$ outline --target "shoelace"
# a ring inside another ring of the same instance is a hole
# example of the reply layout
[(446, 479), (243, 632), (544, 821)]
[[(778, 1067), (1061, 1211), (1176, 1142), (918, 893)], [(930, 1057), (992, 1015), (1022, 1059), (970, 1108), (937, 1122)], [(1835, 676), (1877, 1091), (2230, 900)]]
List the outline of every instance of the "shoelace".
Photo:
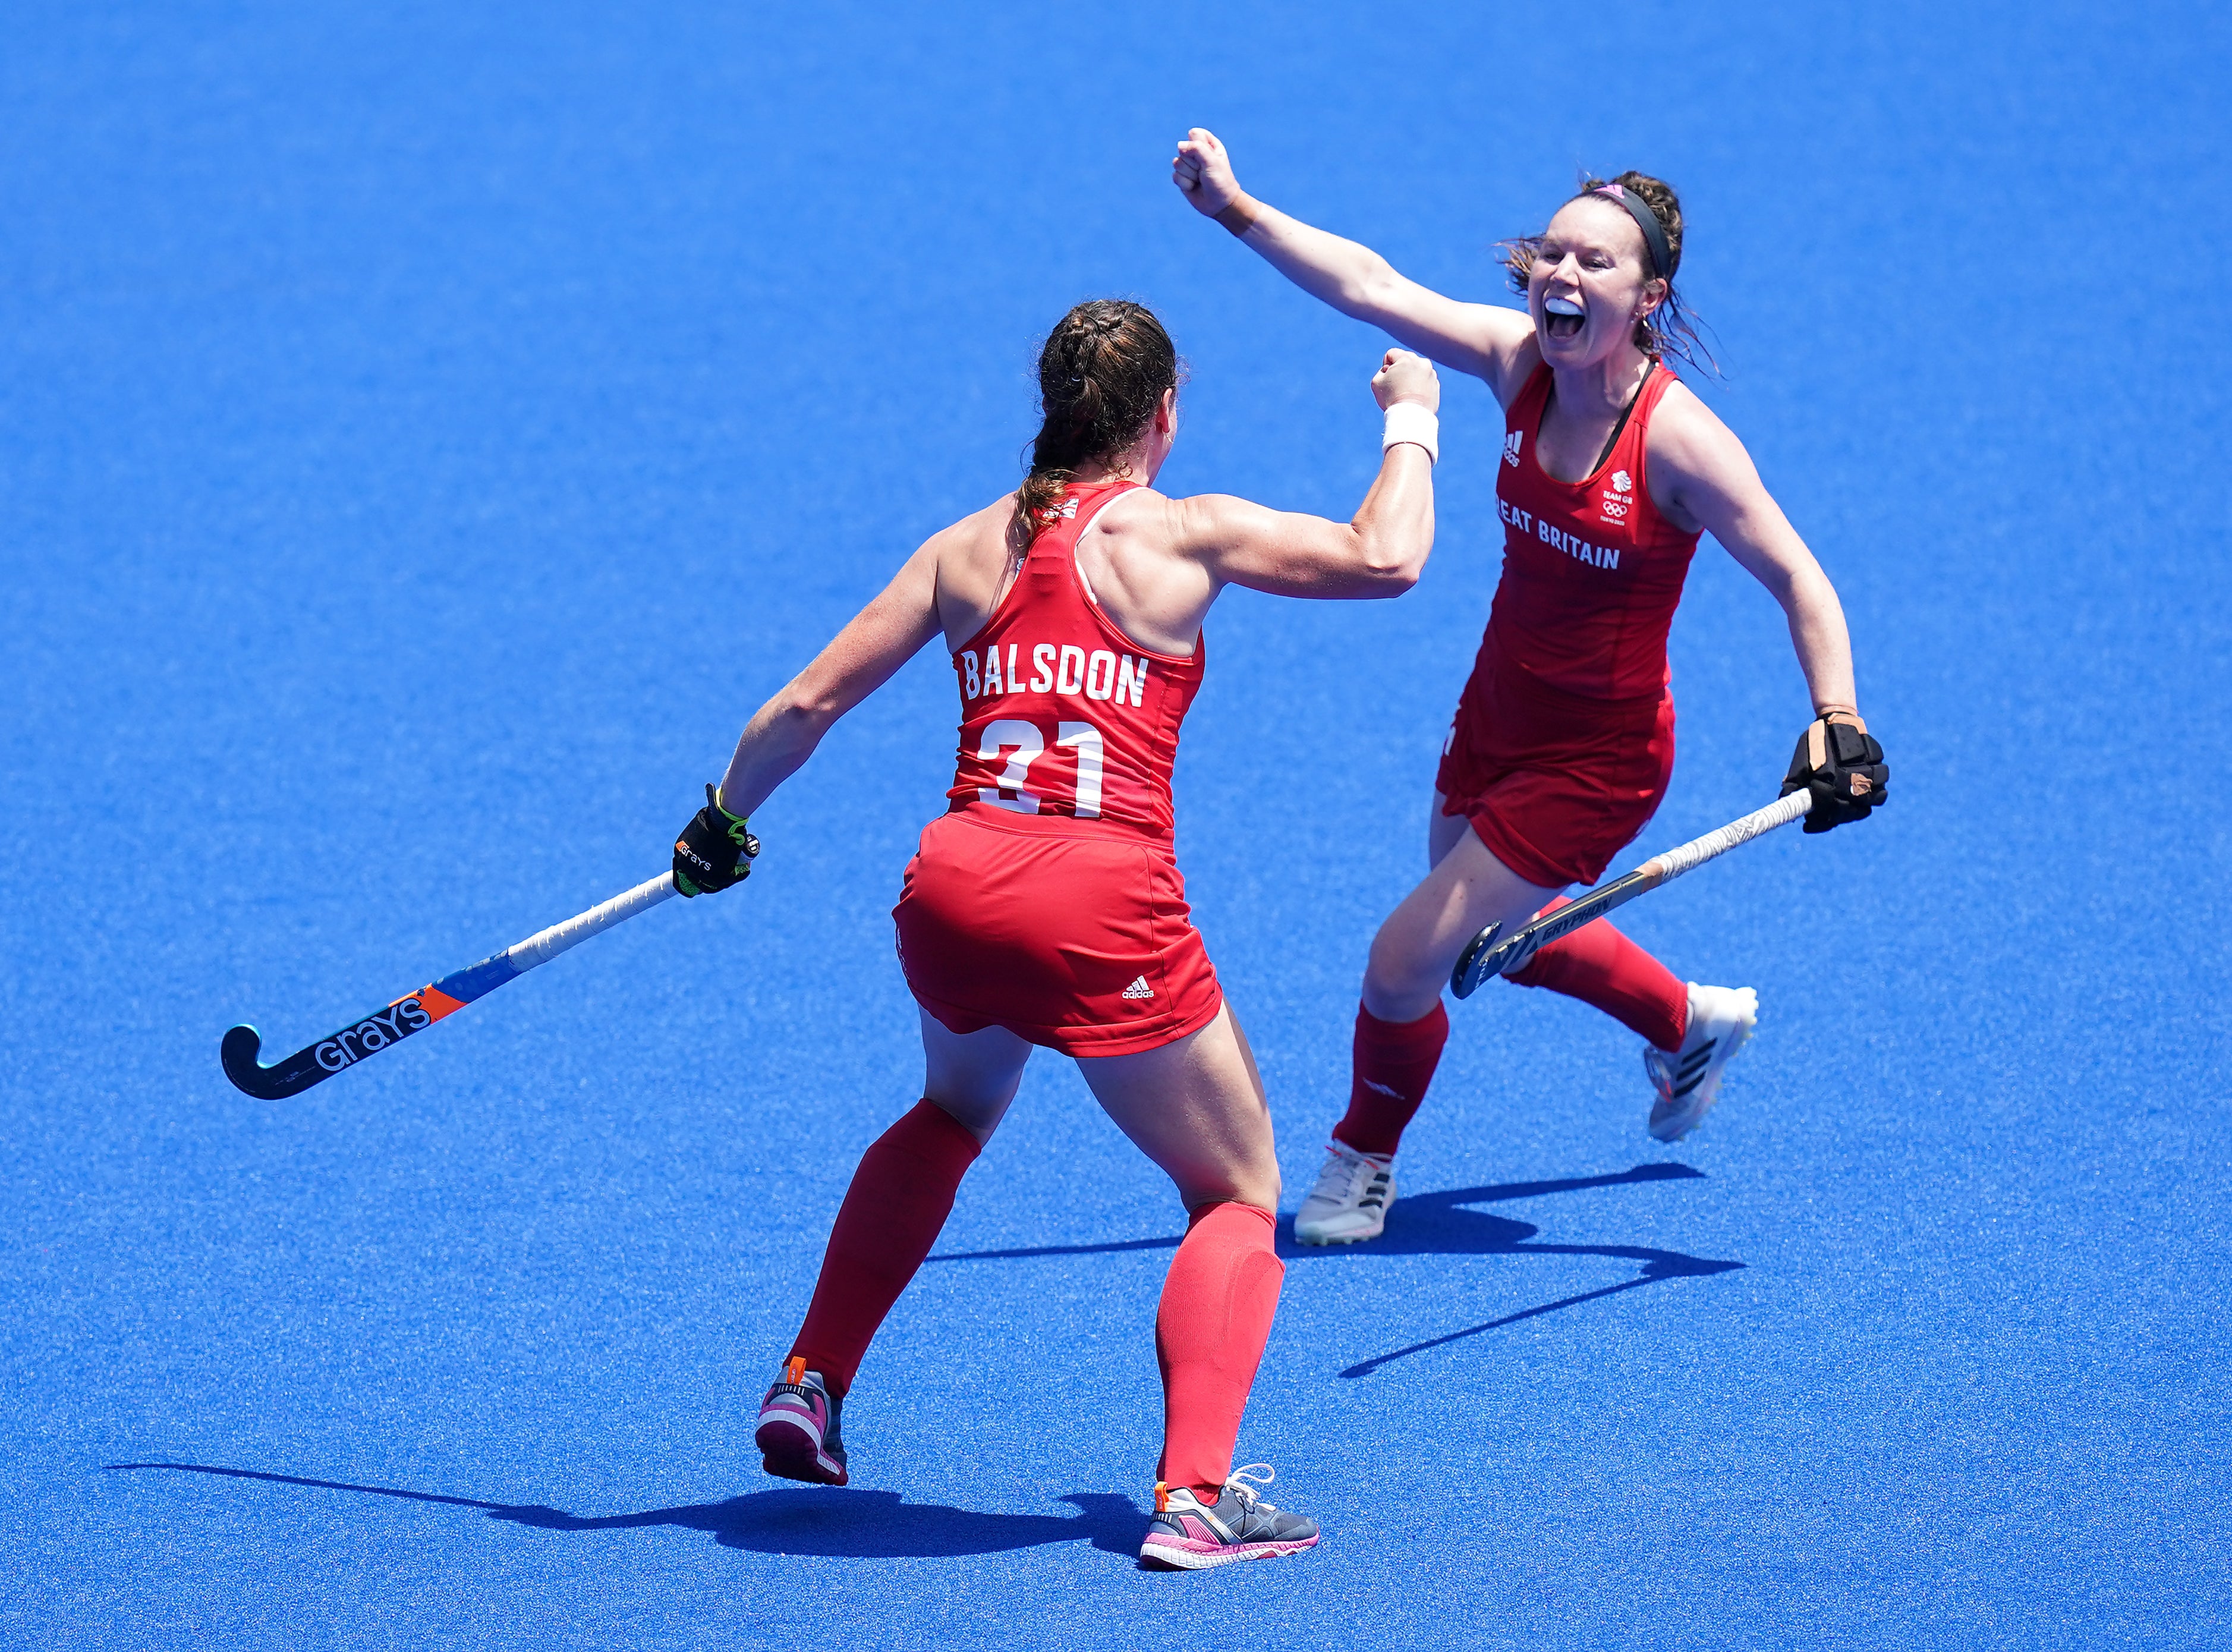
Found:
[(1337, 1204), (1346, 1204), (1353, 1199), (1379, 1167), (1361, 1154), (1352, 1157), (1338, 1152), (1330, 1152), (1310, 1197), (1327, 1200)]
[[(1275, 1480), (1275, 1472), (1269, 1464), (1258, 1462), (1233, 1470), (1224, 1483), (1224, 1489), (1236, 1495), (1245, 1508), (1252, 1510), (1262, 1503), (1261, 1488), (1267, 1486)], [(1256, 1474), (1257, 1469), (1262, 1471), (1260, 1477)]]

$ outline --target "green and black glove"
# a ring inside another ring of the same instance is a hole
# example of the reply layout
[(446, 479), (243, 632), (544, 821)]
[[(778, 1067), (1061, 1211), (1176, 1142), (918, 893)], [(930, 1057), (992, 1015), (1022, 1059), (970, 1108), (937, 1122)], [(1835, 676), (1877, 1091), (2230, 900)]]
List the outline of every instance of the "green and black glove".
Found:
[(1855, 716), (1835, 713), (1845, 720), (1816, 719), (1800, 738), (1780, 795), (1786, 796), (1801, 789), (1812, 791), (1814, 802), (1805, 817), (1803, 829), (1807, 834), (1826, 832), (1839, 825), (1864, 819), (1887, 799), (1888, 769), (1881, 746)]
[(674, 845), (673, 875), (676, 889), (685, 897), (726, 889), (749, 877), (753, 859), (760, 853), (760, 841), (749, 830), (745, 818), (731, 815), (721, 804), (714, 784), (705, 787), (707, 801), (685, 826)]

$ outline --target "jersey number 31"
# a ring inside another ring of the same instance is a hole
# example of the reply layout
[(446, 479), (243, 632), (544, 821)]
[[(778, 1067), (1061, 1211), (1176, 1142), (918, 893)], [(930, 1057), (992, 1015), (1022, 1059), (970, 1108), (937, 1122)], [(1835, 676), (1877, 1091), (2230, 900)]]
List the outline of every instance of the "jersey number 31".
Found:
[[(1042, 797), (1027, 790), (1029, 767), (1046, 751), (1043, 732), (1035, 722), (1018, 719), (996, 719), (984, 725), (977, 757), (987, 761), (1007, 760), (996, 785), (977, 788), (982, 802), (1023, 814), (1038, 814)], [(1074, 813), (1080, 818), (1097, 818), (1100, 814), (1105, 750), (1101, 733), (1089, 722), (1064, 720), (1058, 724), (1055, 745), (1074, 748), (1077, 756)]]

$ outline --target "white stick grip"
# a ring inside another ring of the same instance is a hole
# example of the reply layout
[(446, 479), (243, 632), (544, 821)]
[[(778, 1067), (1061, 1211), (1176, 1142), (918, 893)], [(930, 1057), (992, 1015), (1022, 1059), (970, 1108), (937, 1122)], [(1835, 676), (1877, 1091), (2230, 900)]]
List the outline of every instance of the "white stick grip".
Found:
[(1658, 882), (1669, 881), (1710, 860), (1761, 835), (1800, 819), (1809, 810), (1813, 800), (1811, 791), (1801, 790), (1698, 838), (1655, 856), (1642, 870), (1657, 872)]
[(503, 955), (522, 972), (542, 965), (607, 928), (650, 908), (676, 894), (671, 870), (586, 911), (553, 926), (509, 947)]

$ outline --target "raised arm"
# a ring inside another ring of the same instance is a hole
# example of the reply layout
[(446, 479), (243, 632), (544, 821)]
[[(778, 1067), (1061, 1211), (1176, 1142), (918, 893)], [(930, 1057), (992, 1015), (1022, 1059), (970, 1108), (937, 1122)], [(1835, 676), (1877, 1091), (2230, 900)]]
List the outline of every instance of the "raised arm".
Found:
[(1437, 442), (1438, 382), (1429, 362), (1407, 352), (1389, 351), (1372, 383), (1376, 400), (1390, 413), (1380, 470), (1353, 520), (1344, 524), (1310, 515), (1275, 511), (1233, 496), (1205, 495), (1175, 502), (1179, 553), (1198, 561), (1217, 584), (1230, 583), (1283, 595), (1330, 600), (1398, 596), (1415, 584), (1431, 550), (1434, 529), (1431, 444)]
[(1506, 307), (1455, 301), (1399, 274), (1376, 251), (1301, 222), (1249, 195), (1238, 186), (1227, 152), (1213, 133), (1196, 127), (1178, 146), (1172, 179), (1198, 212), (1214, 218), (1298, 286), (1345, 314), (1378, 327), (1405, 345), (1453, 369), (1483, 379), (1502, 401), (1523, 376), (1520, 357), (1533, 337), (1534, 323), (1526, 313)]
[(935, 537), (915, 552), (889, 584), (855, 616), (804, 670), (757, 710), (744, 728), (720, 789), (720, 804), (735, 816), (747, 816), (810, 756), (827, 731), (911, 659), (939, 629), (936, 602), (939, 537)]

